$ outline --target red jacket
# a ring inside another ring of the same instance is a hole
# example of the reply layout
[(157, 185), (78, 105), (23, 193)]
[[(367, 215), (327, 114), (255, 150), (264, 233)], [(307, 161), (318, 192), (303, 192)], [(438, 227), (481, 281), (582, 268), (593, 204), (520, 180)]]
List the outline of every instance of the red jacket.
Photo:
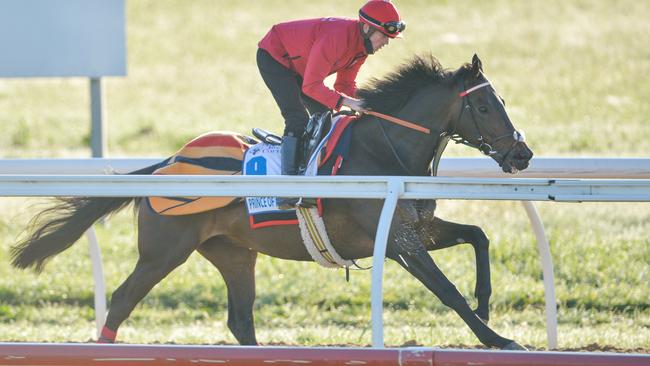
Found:
[[(273, 58), (286, 67), (303, 77), (302, 92), (331, 109), (338, 110), (341, 106), (343, 95), (355, 97), (356, 91), (356, 77), (361, 66), (368, 56), (360, 33), (358, 20), (354, 19), (332, 17), (292, 21), (274, 25), (258, 45), (269, 53)], [(333, 90), (324, 84), (324, 78), (337, 72), (336, 82)]]

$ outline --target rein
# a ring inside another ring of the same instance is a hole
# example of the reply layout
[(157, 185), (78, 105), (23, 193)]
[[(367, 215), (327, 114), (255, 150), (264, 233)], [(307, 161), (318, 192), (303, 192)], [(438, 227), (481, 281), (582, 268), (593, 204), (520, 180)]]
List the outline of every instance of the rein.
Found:
[[(430, 129), (414, 123), (392, 116), (384, 114), (379, 112), (371, 111), (366, 111), (362, 114), (368, 114), (395, 124), (426, 134), (430, 134)], [(379, 123), (380, 128), (384, 138), (388, 143), (388, 145), (401, 168), (410, 175), (414, 175), (403, 162), (395, 148), (386, 132), (382, 123)]]
[(382, 123), (379, 123), (380, 129), (384, 137), (388, 144), (388, 145), (401, 168), (409, 175), (416, 175), (411, 172), (411, 171), (404, 163), (401, 159), (398, 153), (393, 145), (391, 140), (387, 134)]
[[(440, 137), (444, 144), (439, 144), (434, 159), (432, 167), (432, 174), (436, 176), (437, 162), (447, 141), (451, 139), (457, 143), (462, 143), (469, 146), (474, 147), (485, 153), (482, 149), (483, 146), (488, 146), (490, 151), (492, 151), (491, 146), (483, 142), (483, 139), (473, 114), (472, 115), (475, 125), (479, 133), (479, 141), (481, 141), (481, 145), (473, 144), (454, 133), (449, 134), (443, 133)], [(424, 133), (430, 134), (430, 129), (421, 126), (395, 117), (372, 111), (368, 111), (363, 113), (365, 113), (408, 128)], [(383, 124), (379, 123), (380, 129), (384, 138), (387, 142), (390, 149), (401, 168), (409, 175), (414, 175), (402, 160), (391, 141), (384, 128)], [(467, 107), (470, 107), (469, 102), (465, 97), (472, 92), (486, 86), (491, 84), (488, 82), (484, 82), (466, 90), (462, 90), (462, 83), (459, 96), (463, 98), (463, 105), (467, 104)], [(466, 107), (462, 107), (458, 120), (459, 122)]]
[[(426, 134), (430, 134), (430, 129), (414, 123), (395, 117), (378, 112), (372, 111), (367, 111), (363, 114), (368, 114), (399, 125)], [(414, 175), (401, 159), (398, 153), (392, 143), (384, 128), (383, 124), (379, 123), (380, 128), (384, 138), (388, 143), (388, 145), (401, 168), (410, 175)]]
[[(462, 79), (458, 96), (462, 98), (462, 103), (461, 110), (453, 130), (451, 133), (445, 131), (439, 136), (445, 143), (438, 145), (446, 145), (447, 140), (451, 140), (456, 143), (475, 148), (484, 154), (491, 157), (497, 155), (498, 151), (494, 150), (493, 145), (504, 138), (512, 137), (515, 141), (510, 148), (503, 154), (503, 158), (509, 155), (512, 150), (517, 144), (525, 142), (525, 135), (521, 132), (515, 130), (512, 134), (505, 134), (496, 138), (490, 143), (485, 140), (475, 116), (471, 102), (467, 96), (473, 92), (487, 86), (491, 86), (491, 82), (487, 81), (464, 90), (464, 84)], [(478, 143), (473, 143), (456, 133), (457, 126), (462, 119), (464, 112), (469, 109), (474, 126), (478, 134)], [(431, 130), (420, 125), (392, 116), (373, 111), (366, 111), (365, 114), (371, 115), (382, 119), (429, 135)], [(384, 128), (383, 124), (379, 124), (382, 133), (391, 151), (402, 169), (409, 175), (414, 175), (402, 160), (392, 143)], [(433, 172), (434, 176), (437, 166), (436, 158), (439, 159), (442, 151), (436, 151), (436, 156), (433, 163)]]
[(363, 113), (378, 117), (390, 122), (421, 132), (426, 134), (430, 134), (430, 129), (424, 127), (420, 125), (395, 117), (377, 112), (373, 111), (367, 111)]

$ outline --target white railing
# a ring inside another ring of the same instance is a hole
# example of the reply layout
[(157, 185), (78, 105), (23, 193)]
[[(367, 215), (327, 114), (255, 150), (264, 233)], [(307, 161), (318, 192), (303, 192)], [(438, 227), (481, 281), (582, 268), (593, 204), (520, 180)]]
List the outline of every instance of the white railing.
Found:
[[(650, 158), (560, 158), (536, 157), (531, 160), (529, 167), (515, 176), (525, 178), (569, 178), (592, 179), (650, 179)], [(150, 158), (56, 159), (0, 159), (0, 174), (98, 174), (125, 173), (158, 163), (165, 158)], [(502, 172), (496, 163), (491, 158), (442, 158), (437, 172), (439, 176), (473, 177), (490, 178), (494, 177), (509, 178), (514, 176)]]
[[(553, 267), (548, 243), (541, 220), (531, 200), (578, 201), (650, 201), (650, 184), (645, 180), (588, 180), (522, 179), (515, 178), (501, 179), (370, 177), (299, 177), (299, 187), (295, 177), (132, 176), (20, 176), (0, 175), (0, 196), (67, 196), (71, 195), (108, 196), (186, 195), (191, 196), (249, 196), (262, 195), (351, 198), (379, 198), (386, 199), (380, 220), (375, 245), (372, 296), (373, 346), (383, 346), (382, 303), (382, 291), (383, 261), (389, 225), (398, 199), (419, 198), (429, 199), (440, 198), (456, 199), (521, 200), (532, 223), (542, 262), (545, 292), (548, 344), (550, 348), (557, 348), (557, 322), (555, 292), (553, 282)], [(571, 177), (650, 178), (650, 159), (567, 159), (537, 158), (521, 176)], [(162, 159), (38, 159), (30, 160), (16, 159), (12, 160), (0, 160), (0, 174), (32, 174), (36, 172), (54, 174), (91, 172), (96, 174), (131, 171), (157, 162)], [(440, 174), (504, 176), (490, 159), (451, 158), (442, 160), (439, 169)], [(88, 232), (95, 282), (96, 321), (99, 332), (105, 318), (105, 298), (100, 251), (93, 232)]]

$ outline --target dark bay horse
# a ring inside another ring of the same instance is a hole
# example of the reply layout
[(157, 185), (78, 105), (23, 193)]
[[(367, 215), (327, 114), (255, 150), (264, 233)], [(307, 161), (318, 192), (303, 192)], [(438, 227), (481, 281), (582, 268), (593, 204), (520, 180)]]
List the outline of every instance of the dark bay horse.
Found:
[[(19, 268), (33, 267), (40, 272), (47, 259), (72, 246), (96, 220), (135, 201), (138, 208), (138, 242), (139, 258), (134, 270), (112, 295), (109, 312), (100, 341), (113, 342), (118, 328), (148, 292), (196, 250), (221, 272), (228, 290), (228, 326), (240, 344), (257, 344), (253, 318), (253, 304), (255, 297), (255, 264), (258, 253), (289, 260), (312, 261), (302, 242), (297, 226), (271, 227), (251, 230), (244, 203), (232, 204), (223, 208), (198, 214), (182, 216), (161, 216), (134, 197), (62, 198), (58, 204), (38, 214), (30, 224), (28, 236), (12, 248), (13, 265)], [(433, 56), (415, 57), (387, 77), (371, 81), (370, 86), (358, 91), (370, 109), (420, 124), (432, 131), (428, 135), (366, 114), (352, 124), (352, 142), (349, 154), (339, 173), (346, 175), (431, 175), (431, 161), (441, 153), (447, 138), (474, 147), (495, 160), (505, 172), (513, 173), (526, 168), (533, 155), (509, 119), (502, 100), (484, 75), (479, 58), (475, 54), (471, 62), (454, 71), (445, 70)], [(491, 287), (487, 237), (479, 227), (445, 221), (434, 216), (435, 200), (400, 200), (392, 222), (386, 256), (397, 262), (461, 317), (483, 344), (504, 349), (523, 349), (519, 344), (498, 334), (487, 325)], [(324, 199), (325, 223), (336, 251), (345, 259), (372, 257), (377, 224), (383, 202), (379, 200), (351, 199)], [(433, 261), (428, 251), (452, 247), (461, 243), (470, 243), (475, 251), (477, 308), (473, 311), (464, 298)], [(152, 174), (155, 165), (129, 174)]]

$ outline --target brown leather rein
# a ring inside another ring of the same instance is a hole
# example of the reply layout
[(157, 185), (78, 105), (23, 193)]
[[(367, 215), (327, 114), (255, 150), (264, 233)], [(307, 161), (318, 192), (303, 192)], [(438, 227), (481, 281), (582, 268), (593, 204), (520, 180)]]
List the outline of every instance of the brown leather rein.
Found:
[[(370, 110), (362, 113), (372, 115), (385, 120), (426, 134), (430, 134), (430, 129), (426, 128), (422, 126), (399, 118), (381, 113)], [(463, 98), (472, 92), (485, 86), (491, 85), (488, 81), (480, 84), (466, 90), (460, 92), (458, 95)]]
[(406, 121), (402, 119), (388, 115), (373, 111), (366, 111), (365, 114), (369, 114), (396, 124), (418, 131), (426, 134), (430, 134), (430, 129), (424, 127), (414, 123)]

